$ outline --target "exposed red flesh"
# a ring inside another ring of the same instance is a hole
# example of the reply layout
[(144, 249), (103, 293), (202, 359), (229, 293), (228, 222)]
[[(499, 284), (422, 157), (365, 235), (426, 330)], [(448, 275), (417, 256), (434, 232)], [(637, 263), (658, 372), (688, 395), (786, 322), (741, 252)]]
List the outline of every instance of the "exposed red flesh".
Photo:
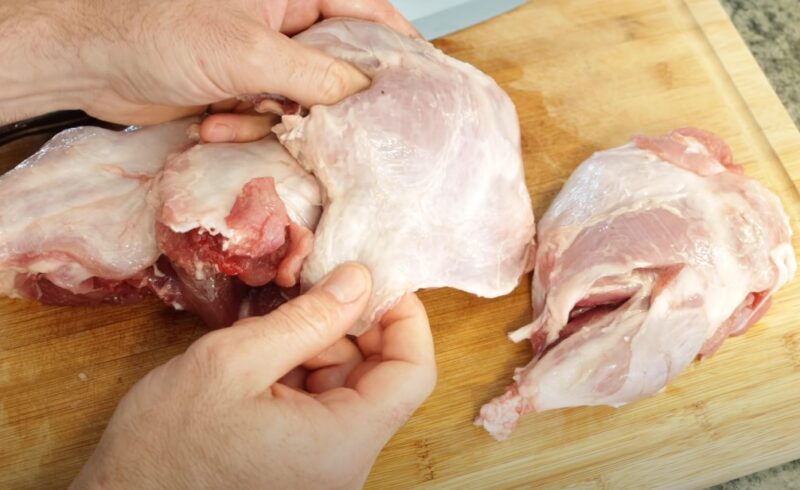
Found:
[(530, 339), (532, 351), (532, 358), (537, 359), (542, 355), (543, 355), (547, 348), (547, 333), (544, 329), (539, 329), (533, 334)]
[(616, 289), (597, 293), (587, 296), (578, 301), (570, 314), (570, 319), (590, 309), (603, 305), (617, 305), (629, 298), (640, 288), (640, 284), (623, 285)]
[(541, 355), (543, 355), (552, 350), (562, 342), (579, 331), (584, 328), (591, 328), (592, 325), (600, 323), (597, 321), (614, 311), (624, 303), (624, 300), (619, 302), (610, 304), (603, 304), (592, 307), (585, 308), (578, 312), (573, 311), (570, 316), (570, 321), (560, 330), (558, 338), (553, 342), (545, 347)]
[[(15, 280), (15, 287), (23, 297), (56, 306), (93, 306), (131, 304), (153, 296), (158, 297), (171, 306), (197, 313), (210, 327), (221, 327), (230, 325), (238, 319), (239, 306), (247, 291), (247, 287), (235, 278), (217, 274), (202, 281), (197, 280), (186, 274), (182, 274), (173, 267), (167, 258), (162, 256), (154, 267), (148, 269), (127, 280), (117, 281), (98, 278), (89, 278), (80, 285), (81, 294), (57, 286), (41, 274), (31, 275), (20, 274)], [(261, 299), (260, 307), (266, 311), (266, 299)]]
[(38, 301), (44, 304), (59, 306), (92, 306), (128, 304), (137, 302), (151, 295), (148, 285), (148, 280), (143, 276), (121, 281), (116, 281), (97, 278), (89, 278), (81, 284), (81, 289), (86, 291), (85, 293), (77, 294), (54, 284), (42, 275), (21, 275), (15, 279), (15, 288), (23, 297)]
[(195, 313), (201, 317), (208, 326), (215, 328), (228, 326), (238, 320), (240, 306), (249, 288), (236, 278), (218, 273), (200, 280), (177, 267), (173, 267), (163, 256), (158, 265), (159, 271), (174, 281), (179, 295), (178, 300), (180, 305), (187, 310)]
[(286, 242), (289, 219), (285, 206), (279, 197), (275, 188), (274, 179), (268, 177), (253, 179), (247, 183), (241, 192), (225, 220), (227, 224), (236, 235), (237, 239), (230, 242), (229, 254), (250, 257), (258, 257), (275, 252)]
[[(169, 260), (169, 265), (164, 267), (180, 286), (181, 302), (186, 308), (199, 314), (210, 326), (223, 326), (231, 324), (240, 315), (247, 316), (267, 314), (284, 301), (279, 288), (270, 284), (273, 279), (278, 286), (291, 287), (295, 285), (303, 262), (313, 248), (313, 232), (290, 221), (285, 207), (278, 195), (272, 178), (256, 178), (246, 184), (225, 220), (235, 239), (228, 239), (219, 234), (213, 235), (206, 230), (196, 228), (184, 233), (178, 233), (162, 223), (157, 223), (157, 238), (161, 249)], [(259, 288), (248, 293), (245, 285)]]
[(203, 230), (195, 229), (185, 233), (177, 233), (159, 223), (157, 227), (157, 234), (160, 248), (170, 259), (174, 265), (196, 277), (199, 264), (201, 268), (200, 277), (209, 277), (219, 273), (229, 276), (238, 276), (245, 283), (252, 286), (259, 286), (267, 283), (275, 277), (279, 263), (284, 257), (288, 248), (286, 242), (271, 253), (257, 257), (252, 257), (237, 255), (223, 249), (224, 238), (219, 235), (211, 235)]
[(287, 301), (287, 293), (275, 284), (273, 283), (259, 288), (255, 288), (250, 291), (248, 297), (243, 304), (243, 308), (240, 312), (240, 318), (255, 316), (263, 316), (273, 311)]
[(691, 128), (680, 128), (675, 130), (674, 133), (681, 136), (693, 138), (702, 144), (708, 149), (709, 153), (713, 156), (730, 171), (739, 171), (743, 170), (741, 166), (734, 163), (731, 149), (726, 142), (716, 135), (708, 131), (702, 129), (689, 127)]
[[(701, 175), (713, 175), (726, 170), (741, 174), (743, 170), (741, 166), (733, 163), (732, 154), (729, 146), (720, 138), (710, 132), (695, 128), (683, 128), (672, 131), (669, 135), (659, 137), (633, 136), (632, 141), (640, 148), (651, 151), (664, 160)], [(687, 151), (689, 147), (688, 138), (694, 139), (708, 150), (708, 154), (698, 153)]]
[[(195, 277), (210, 277), (219, 273), (229, 276), (238, 276), (240, 280), (251, 286), (261, 286), (273, 280), (279, 272), (279, 266), (290, 251), (292, 230), (286, 209), (276, 192), (273, 178), (256, 178), (246, 184), (225, 220), (236, 239), (229, 239), (219, 234), (213, 234), (199, 227), (183, 233), (176, 232), (164, 224), (157, 223), (157, 237), (160, 248), (176, 267)], [(307, 250), (300, 259), (304, 258), (311, 250)]]

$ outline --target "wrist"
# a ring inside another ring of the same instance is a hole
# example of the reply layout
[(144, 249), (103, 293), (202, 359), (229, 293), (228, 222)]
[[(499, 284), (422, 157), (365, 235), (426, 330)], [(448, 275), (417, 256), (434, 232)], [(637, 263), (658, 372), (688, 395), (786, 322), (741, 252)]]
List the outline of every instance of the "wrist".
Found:
[(102, 85), (99, 78), (88, 67), (97, 62), (99, 53), (93, 49), (92, 30), (86, 26), (88, 16), (83, 2), (76, 0), (61, 1), (47, 0), (9, 1), (0, 4), (0, 31), (5, 32), (0, 41), (0, 59), (4, 59), (4, 68), (0, 72), (0, 125), (56, 110), (85, 108), (87, 98)]

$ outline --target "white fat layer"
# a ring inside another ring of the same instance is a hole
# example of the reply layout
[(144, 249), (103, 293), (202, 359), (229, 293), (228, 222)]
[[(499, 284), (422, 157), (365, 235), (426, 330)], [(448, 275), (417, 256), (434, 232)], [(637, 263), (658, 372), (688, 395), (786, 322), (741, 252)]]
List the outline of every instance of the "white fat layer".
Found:
[(692, 137), (684, 137), (683, 140), (687, 144), (687, 148), (686, 153), (695, 154), (710, 155), (710, 154), (706, 146), (698, 141)]
[(162, 194), (165, 198), (160, 220), (174, 231), (180, 233), (199, 228), (213, 235), (220, 234), (232, 243), (237, 243), (239, 236), (225, 221), (247, 183), (254, 179), (270, 177), (274, 180), (276, 192), (286, 207), (290, 219), (310, 229), (314, 228), (321, 212), (321, 200), (316, 180), (302, 169), (277, 141), (274, 136), (256, 142), (244, 144), (228, 144), (198, 145), (168, 163), (162, 181)]
[(76, 288), (84, 281), (96, 275), (79, 264), (65, 261), (61, 259), (54, 259), (42, 258), (31, 263), (27, 268), (28, 274), (42, 274), (47, 276), (47, 279), (57, 286), (75, 292)]
[(775, 287), (778, 288), (790, 280), (796, 274), (797, 266), (795, 253), (790, 243), (783, 243), (774, 248), (770, 255), (778, 271), (779, 278)]
[[(153, 264), (160, 254), (155, 240), (155, 210), (145, 202), (168, 155), (183, 150), (188, 143), (185, 130), (193, 120), (188, 119), (142, 129), (118, 132), (92, 127), (72, 128), (56, 135), (41, 150), (11, 171), (0, 177), (0, 263), (13, 263), (17, 257), (59, 257), (32, 261), (34, 266), (19, 273), (47, 273), (59, 270), (54, 281), (67, 289), (89, 276), (127, 277)], [(80, 277), (69, 278), (70, 268)]]
[[(730, 247), (720, 246), (714, 246), (712, 250), (713, 271), (705, 276), (710, 281), (705, 292), (705, 310), (709, 320), (706, 338), (710, 338), (722, 324), (726, 320), (730, 317), (750, 292), (751, 273), (739, 258), (733, 256)], [(745, 200), (736, 195), (730, 195), (723, 201), (710, 192), (699, 192), (695, 198), (702, 201), (696, 205), (698, 209), (705, 209), (709, 211), (708, 217), (723, 216), (726, 212), (720, 208), (724, 205), (731, 205), (745, 213), (752, 213)], [(711, 228), (709, 235), (721, 243), (733, 243), (737, 238), (732, 235), (730, 224), (722, 220), (709, 218), (705, 221), (705, 225)]]

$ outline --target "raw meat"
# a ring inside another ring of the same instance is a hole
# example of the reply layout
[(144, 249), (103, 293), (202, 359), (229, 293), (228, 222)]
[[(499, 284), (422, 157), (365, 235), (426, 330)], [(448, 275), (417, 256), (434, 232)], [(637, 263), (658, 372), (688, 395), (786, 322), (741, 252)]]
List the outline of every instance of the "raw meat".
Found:
[(197, 145), (187, 137), (191, 119), (154, 127), (117, 132), (96, 128), (78, 128), (60, 133), (38, 153), (0, 179), (0, 295), (28, 298), (59, 305), (127, 304), (155, 294), (173, 307), (197, 312), (211, 327), (229, 325), (243, 313), (263, 313), (282, 300), (273, 287), (250, 291), (250, 286), (263, 286), (274, 279), (279, 286), (290, 287), (296, 284), (302, 262), (313, 246), (313, 229), (321, 213), (318, 183), (304, 171), (272, 136), (249, 144)]
[(306, 288), (345, 261), (358, 261), (370, 267), (376, 287), (365, 315), (351, 333), (360, 334), (405, 293), (424, 287), (453, 287), (491, 298), (510, 292), (524, 273), (534, 238), (534, 219), (523, 173), (518, 122), (512, 102), (491, 78), (469, 65), (448, 57), (427, 42), (405, 37), (384, 26), (357, 20), (334, 19), (319, 23), (294, 38), (353, 64), (372, 79), (371, 87), (335, 105), (311, 107), (309, 116), (286, 115), (276, 130), (282, 142), (303, 166), (316, 175), (326, 192), (323, 215), (316, 233), (314, 249), (304, 265), (301, 277)]
[(696, 357), (711, 355), (728, 336), (742, 333), (768, 309), (771, 295), (794, 275), (796, 266), (789, 223), (778, 198), (753, 179), (743, 176), (741, 167), (733, 164), (729, 147), (713, 134), (695, 129), (683, 129), (661, 138), (635, 137), (632, 144), (593, 155), (576, 170), (538, 225), (539, 241), (533, 283), (534, 322), (510, 334), (513, 341), (531, 339), (534, 357), (528, 366), (515, 370), (514, 383), (506, 393), (484, 406), (476, 422), (500, 440), (507, 437), (522, 413), (583, 405), (620, 405), (657, 393)]
[(190, 308), (198, 313), (212, 326), (226, 326), (238, 318), (241, 301), (247, 291), (232, 277), (236, 277), (248, 286), (262, 286), (274, 280), (279, 286), (290, 287), (296, 283), (301, 265), (313, 246), (313, 232), (321, 211), (319, 189), (315, 179), (301, 168), (273, 136), (258, 141), (244, 144), (200, 144), (168, 160), (159, 183), (157, 236), (159, 247), (170, 260)]
[(151, 269), (160, 254), (155, 241), (155, 209), (145, 201), (167, 156), (191, 145), (186, 129), (194, 120), (184, 120), (155, 127), (118, 132), (92, 127), (75, 128), (58, 134), (36, 154), (0, 178), (0, 296), (25, 297), (52, 304), (77, 304), (122, 303), (140, 299), (151, 282), (158, 288), (166, 287)]
[[(284, 300), (287, 294), (277, 287), (293, 288), (302, 269), (302, 282), (307, 288), (345, 260), (361, 261), (372, 269), (376, 288), (369, 310), (353, 333), (361, 333), (406, 292), (423, 287), (454, 286), (486, 297), (509, 293), (527, 267), (533, 244), (534, 222), (522, 168), (518, 123), (512, 102), (492, 80), (474, 68), (447, 57), (427, 43), (401, 36), (388, 28), (366, 22), (339, 20), (323, 22), (297, 38), (352, 62), (374, 79), (371, 88), (331, 107), (312, 107), (308, 113), (286, 99), (272, 96), (249, 97), (258, 108), (282, 111), (281, 139), (292, 154), (302, 159), (305, 171), (273, 137), (249, 144), (194, 144), (186, 137), (190, 120), (121, 134), (87, 127), (62, 134), (23, 167), (3, 177), (0, 216), (0, 293), (62, 304), (119, 303), (133, 301), (153, 292), (171, 305), (197, 312), (212, 326), (227, 325), (241, 315), (262, 313)], [(312, 233), (320, 217), (322, 200), (327, 205), (316, 239)]]

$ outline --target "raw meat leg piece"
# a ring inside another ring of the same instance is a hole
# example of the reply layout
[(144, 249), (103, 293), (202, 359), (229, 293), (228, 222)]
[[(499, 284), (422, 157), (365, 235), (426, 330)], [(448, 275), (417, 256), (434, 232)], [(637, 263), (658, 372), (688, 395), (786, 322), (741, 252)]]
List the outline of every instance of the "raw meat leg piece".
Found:
[(183, 150), (190, 144), (186, 129), (194, 120), (189, 119), (153, 127), (118, 132), (92, 127), (73, 128), (57, 135), (38, 152), (10, 172), (0, 177), (0, 295), (28, 298), (51, 304), (80, 304), (123, 303), (139, 299), (152, 284), (161, 290), (166, 287), (162, 279), (155, 277), (152, 267), (160, 255), (155, 238), (155, 210), (146, 198), (168, 155)]
[(338, 19), (320, 22), (294, 39), (350, 62), (372, 79), (371, 87), (332, 106), (312, 106), (309, 116), (287, 115), (275, 130), (284, 145), (319, 180), (326, 192), (323, 215), (316, 233), (314, 249), (302, 269), (302, 283), (307, 288), (344, 261), (360, 261), (371, 269), (375, 286), (367, 312), (351, 333), (360, 334), (405, 293), (424, 287), (454, 287), (490, 298), (511, 292), (524, 272), (534, 237), (534, 221), (522, 165), (518, 121), (513, 103), (492, 79), (471, 66), (447, 56), (428, 43), (401, 35), (384, 26), (362, 21)]
[[(137, 301), (153, 293), (175, 308), (195, 311), (211, 326), (229, 325), (243, 312), (262, 313), (283, 299), (271, 287), (249, 293), (250, 286), (262, 286), (273, 280), (286, 288), (296, 284), (302, 262), (313, 246), (313, 230), (321, 211), (318, 185), (272, 136), (255, 143), (230, 145), (194, 145), (187, 135), (192, 119), (153, 127), (116, 132), (95, 128), (80, 128), (62, 132), (36, 154), (0, 180), (0, 294), (35, 299), (48, 304), (75, 305), (119, 304)], [(240, 305), (247, 296), (248, 307)]]
[(777, 197), (755, 180), (745, 177), (740, 166), (733, 164), (729, 147), (713, 134), (695, 129), (681, 129), (661, 138), (635, 137), (632, 144), (595, 154), (576, 170), (539, 223), (533, 288), (534, 322), (510, 335), (513, 341), (531, 339), (534, 357), (528, 366), (517, 369), (509, 391), (483, 407), (476, 421), (498, 439), (507, 438), (522, 413), (583, 405), (621, 405), (657, 393), (699, 355), (710, 356), (729, 335), (740, 334), (761, 317), (769, 306), (770, 297), (796, 273), (789, 222)]
[(237, 319), (245, 290), (239, 282), (255, 287), (262, 286), (274, 280), (279, 286), (290, 287), (295, 284), (303, 261), (313, 246), (313, 232), (321, 211), (318, 185), (313, 177), (301, 168), (272, 135), (260, 141), (244, 144), (201, 144), (171, 158), (166, 165), (159, 183), (159, 210), (157, 232), (159, 247), (170, 260), (190, 308), (201, 314), (208, 324), (215, 326), (228, 325)]

